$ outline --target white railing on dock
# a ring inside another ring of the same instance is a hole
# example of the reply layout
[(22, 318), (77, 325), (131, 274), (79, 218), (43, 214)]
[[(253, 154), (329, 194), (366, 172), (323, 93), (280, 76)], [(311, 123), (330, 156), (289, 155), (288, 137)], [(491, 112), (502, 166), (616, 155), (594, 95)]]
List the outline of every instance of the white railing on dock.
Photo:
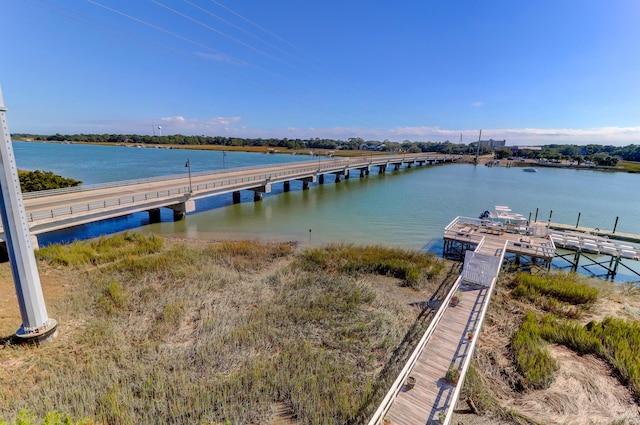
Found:
[[(487, 292), (487, 296), (481, 310), (478, 320), (478, 326), (476, 330), (476, 336), (470, 342), (469, 350), (462, 363), (459, 379), (451, 399), (451, 403), (446, 411), (446, 418), (442, 425), (450, 425), (451, 418), (464, 383), (465, 377), (473, 357), (474, 350), (478, 340), (478, 335), (485, 318), (496, 283), (499, 275), (500, 267), (498, 267), (491, 281)], [(500, 255), (495, 258), (499, 258), (499, 263), (501, 266), (506, 250), (506, 243)]]
[[(433, 319), (404, 367), (385, 396), (378, 408), (367, 425), (381, 425), (384, 418), (410, 374), (422, 352), (425, 348), (443, 317), (451, 299), (459, 289), (461, 283), (477, 283), (487, 287), (487, 294), (477, 322), (476, 335), (480, 332), (500, 270), (506, 250), (506, 242), (498, 255), (494, 256), (479, 254), (480, 247), (476, 247), (476, 251), (466, 251), (465, 264), (462, 272), (443, 301)], [(460, 376), (458, 383), (451, 398), (451, 404), (447, 406), (445, 424), (449, 424), (455, 405), (463, 384), (478, 338), (474, 337), (470, 342), (470, 347), (461, 365)], [(476, 268), (479, 263), (484, 263), (481, 267), (486, 274), (481, 281), (485, 284), (474, 281), (466, 281), (465, 276), (465, 267)]]

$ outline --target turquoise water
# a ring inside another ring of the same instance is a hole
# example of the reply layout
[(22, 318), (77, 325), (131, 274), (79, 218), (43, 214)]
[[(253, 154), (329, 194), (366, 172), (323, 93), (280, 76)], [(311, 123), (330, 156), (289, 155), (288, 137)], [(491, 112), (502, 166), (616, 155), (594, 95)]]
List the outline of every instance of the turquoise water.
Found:
[[(457, 215), (475, 217), (497, 205), (508, 205), (516, 212), (534, 218), (538, 208), (538, 221), (547, 221), (551, 213), (553, 222), (575, 224), (580, 213), (580, 225), (611, 230), (619, 216), (617, 231), (640, 234), (640, 196), (637, 191), (640, 175), (580, 170), (540, 168), (538, 173), (523, 172), (521, 168), (489, 167), (464, 164), (417, 167), (379, 175), (376, 171), (362, 179), (356, 172), (351, 178), (335, 184), (332, 175), (326, 175), (325, 185), (313, 185), (309, 191), (301, 191), (301, 182), (291, 182), (292, 191), (284, 194), (281, 185), (274, 185), (273, 193), (265, 195), (261, 202), (254, 203), (252, 192), (244, 193), (242, 203), (233, 205), (230, 194), (198, 201), (195, 212), (182, 221), (173, 222), (170, 211), (163, 212), (162, 223), (149, 224), (147, 214), (138, 214), (41, 236), (43, 243), (89, 237), (135, 227), (144, 232), (209, 239), (220, 239), (232, 237), (293, 240), (306, 244), (320, 244), (335, 241), (362, 244), (379, 244), (438, 252), (444, 228)], [(88, 184), (153, 176), (186, 173), (185, 162), (188, 157), (193, 172), (223, 168), (223, 154), (218, 151), (201, 151), (13, 142), (18, 166), (29, 170), (40, 169), (81, 180)], [(310, 159), (302, 156), (228, 152), (224, 158), (226, 168)]]

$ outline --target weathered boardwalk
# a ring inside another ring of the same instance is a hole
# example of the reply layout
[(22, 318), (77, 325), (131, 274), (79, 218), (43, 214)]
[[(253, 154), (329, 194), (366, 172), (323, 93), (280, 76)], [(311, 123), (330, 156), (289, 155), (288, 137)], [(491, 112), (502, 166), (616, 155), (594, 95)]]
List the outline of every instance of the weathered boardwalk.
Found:
[(438, 419), (441, 411), (447, 413), (456, 400), (456, 387), (443, 379), (450, 366), (462, 371), (466, 359), (472, 355), (475, 336), (470, 340), (466, 335), (478, 329), (483, 306), (487, 303), (491, 288), (461, 283), (458, 290), (462, 294), (460, 303), (456, 307), (447, 306), (441, 320), (426, 346), (419, 356), (410, 373), (416, 380), (414, 388), (408, 389), (404, 384), (385, 416), (391, 419), (392, 424), (421, 424), (440, 423)]
[[(464, 259), (462, 273), (445, 299), (406, 365), (394, 383), (369, 423), (375, 425), (382, 424), (385, 417), (393, 424), (448, 424), (460, 393), (484, 319), (505, 256), (509, 254), (548, 264), (553, 257), (555, 249), (552, 241), (542, 236), (534, 236), (535, 229), (528, 229), (522, 234), (518, 228), (509, 229), (505, 226), (497, 228), (487, 223), (458, 217), (445, 228), (445, 240), (453, 251), (459, 250)], [(448, 369), (456, 370), (460, 374), (457, 383), (453, 384), (445, 379)], [(450, 302), (455, 295), (461, 301), (455, 306)], [(407, 384), (409, 377), (416, 380), (412, 388)]]

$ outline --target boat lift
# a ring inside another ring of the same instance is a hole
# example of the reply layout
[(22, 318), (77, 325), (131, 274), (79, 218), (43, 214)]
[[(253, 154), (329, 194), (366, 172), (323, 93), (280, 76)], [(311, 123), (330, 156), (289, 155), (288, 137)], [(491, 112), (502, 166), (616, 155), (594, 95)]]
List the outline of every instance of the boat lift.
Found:
[[(580, 266), (594, 275), (598, 275), (591, 271), (589, 267), (599, 267), (606, 270), (605, 278), (614, 278), (621, 266), (640, 278), (640, 272), (624, 264), (623, 260), (631, 260), (640, 261), (640, 248), (634, 246), (622, 244), (606, 238), (575, 232), (566, 232), (554, 230), (549, 231), (550, 236), (556, 246), (573, 252), (562, 254), (556, 252), (556, 257), (561, 259), (567, 262), (572, 271), (576, 271), (579, 265), (580, 259), (583, 258), (589, 263)], [(602, 261), (592, 258), (594, 255), (609, 256), (610, 258)]]

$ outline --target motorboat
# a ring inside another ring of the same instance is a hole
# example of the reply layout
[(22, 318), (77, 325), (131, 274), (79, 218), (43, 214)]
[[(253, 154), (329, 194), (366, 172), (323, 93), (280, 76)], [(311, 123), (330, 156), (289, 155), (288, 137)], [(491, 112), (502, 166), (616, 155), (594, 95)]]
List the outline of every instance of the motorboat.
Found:
[(481, 214), (479, 218), (488, 220), (496, 222), (503, 224), (510, 224), (520, 226), (526, 226), (528, 219), (522, 215), (517, 213), (513, 213), (511, 209), (507, 206), (495, 206), (493, 212), (485, 211)]

